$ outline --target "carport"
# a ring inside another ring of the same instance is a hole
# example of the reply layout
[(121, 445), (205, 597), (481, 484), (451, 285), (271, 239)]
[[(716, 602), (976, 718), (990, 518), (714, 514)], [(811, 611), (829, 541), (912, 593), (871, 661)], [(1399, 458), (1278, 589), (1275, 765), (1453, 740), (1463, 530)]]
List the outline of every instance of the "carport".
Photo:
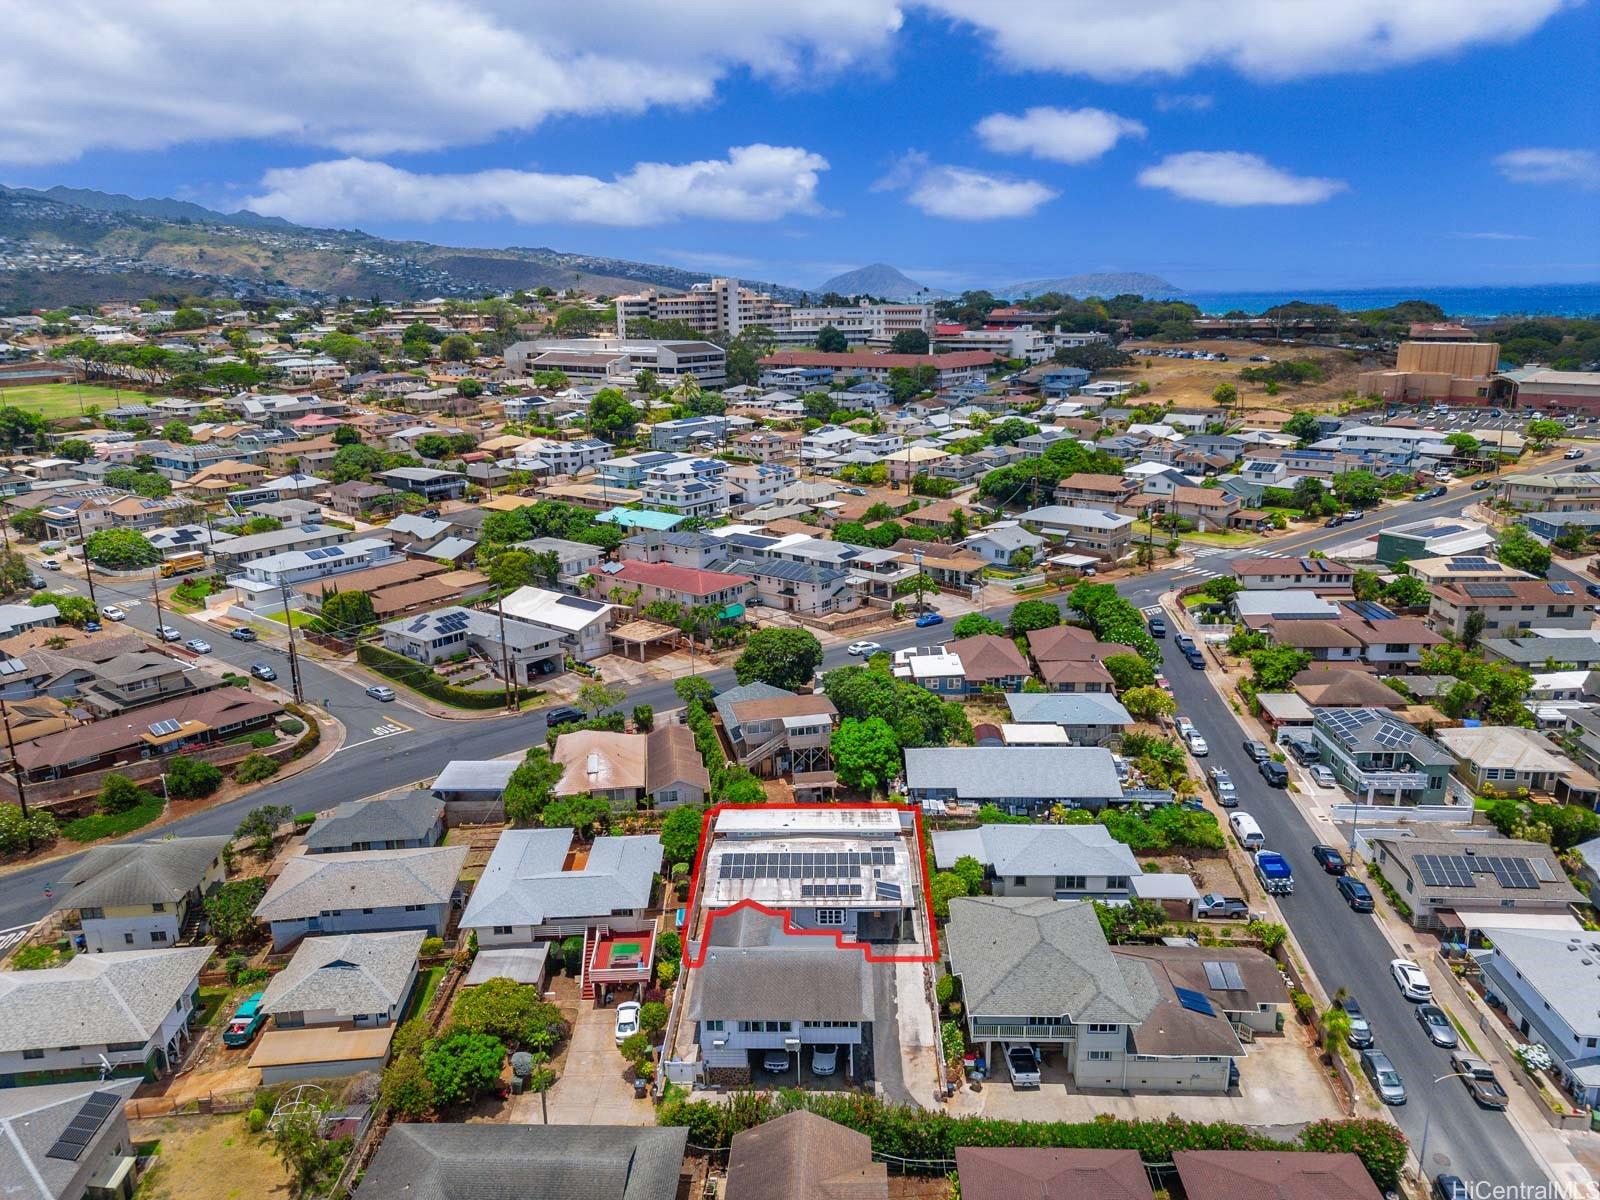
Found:
[(640, 663), (645, 662), (648, 647), (653, 643), (666, 641), (679, 637), (679, 631), (673, 627), (653, 621), (640, 619), (626, 624), (612, 630), (610, 636), (614, 642), (622, 642), (628, 649), (637, 645)]

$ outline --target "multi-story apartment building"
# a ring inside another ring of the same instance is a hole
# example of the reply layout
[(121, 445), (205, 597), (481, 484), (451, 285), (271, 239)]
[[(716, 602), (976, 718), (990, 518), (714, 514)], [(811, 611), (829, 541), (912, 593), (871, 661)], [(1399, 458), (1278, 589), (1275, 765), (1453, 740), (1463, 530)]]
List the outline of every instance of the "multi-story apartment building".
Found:
[(706, 283), (696, 284), (683, 293), (663, 293), (654, 289), (616, 297), (617, 337), (627, 337), (628, 321), (637, 318), (683, 322), (704, 333), (724, 332), (735, 336), (748, 326), (764, 325), (776, 332), (780, 326), (787, 327), (791, 305), (773, 299), (771, 295), (743, 287), (735, 279), (715, 278)]
[(529, 376), (539, 371), (557, 369), (574, 382), (631, 387), (639, 371), (647, 370), (669, 382), (692, 376), (703, 386), (720, 387), (726, 382), (726, 355), (722, 348), (708, 341), (674, 341), (596, 337), (585, 339), (542, 339), (515, 343), (505, 349), (506, 366), (517, 376)]
[(1570, 471), (1559, 471), (1543, 474), (1520, 474), (1503, 477), (1497, 490), (1504, 501), (1517, 509), (1528, 511), (1553, 512), (1587, 511), (1600, 508), (1600, 475)]
[(725, 511), (729, 500), (729, 488), (724, 478), (729, 465), (719, 460), (699, 458), (680, 458), (646, 470), (640, 491), (645, 502), (652, 507), (678, 513), (686, 517), (714, 517)]
[(919, 330), (931, 335), (934, 328), (933, 304), (899, 303), (869, 303), (847, 306), (798, 307), (790, 310), (785, 326), (773, 329), (779, 344), (814, 345), (822, 329), (831, 326), (845, 336), (848, 344), (889, 343), (900, 332)]
[(1464, 631), (1467, 619), (1475, 611), (1484, 614), (1484, 636), (1495, 637), (1504, 631), (1530, 628), (1589, 629), (1592, 618), (1590, 607), (1574, 584), (1562, 581), (1528, 580), (1511, 580), (1503, 582), (1451, 583), (1436, 584), (1431, 587), (1430, 617), (1437, 628), (1446, 629), (1459, 637)]

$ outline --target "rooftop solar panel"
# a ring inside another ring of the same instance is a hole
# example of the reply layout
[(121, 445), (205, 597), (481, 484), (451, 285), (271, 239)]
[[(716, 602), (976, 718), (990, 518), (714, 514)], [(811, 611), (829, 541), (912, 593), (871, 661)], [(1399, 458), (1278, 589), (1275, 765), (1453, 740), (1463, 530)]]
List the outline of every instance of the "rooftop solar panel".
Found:
[(1472, 598), (1512, 598), (1516, 592), (1509, 585), (1501, 583), (1468, 583), (1463, 585), (1463, 589)]
[(1553, 581), (1549, 586), (1554, 594), (1568, 596), (1575, 594), (1570, 584), (1559, 581)]
[(1186, 1009), (1203, 1015), (1212, 1016), (1217, 1015), (1209, 999), (1204, 994), (1189, 988), (1175, 987), (1174, 992), (1181, 1006)]
[(1237, 963), (1230, 961), (1206, 961), (1203, 965), (1207, 976), (1208, 986), (1213, 990), (1244, 990), (1244, 983)]
[(76, 1162), (109, 1116), (122, 1105), (121, 1098), (112, 1093), (95, 1092), (85, 1099), (76, 1116), (46, 1153), (46, 1157), (71, 1162)]

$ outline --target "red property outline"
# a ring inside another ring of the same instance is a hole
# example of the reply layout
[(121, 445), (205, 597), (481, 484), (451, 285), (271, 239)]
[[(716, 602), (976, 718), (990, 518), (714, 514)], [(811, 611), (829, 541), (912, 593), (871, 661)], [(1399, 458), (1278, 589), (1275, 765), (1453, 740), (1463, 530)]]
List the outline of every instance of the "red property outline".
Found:
[[(814, 936), (831, 938), (839, 949), (863, 952), (868, 962), (901, 962), (914, 963), (939, 961), (938, 931), (931, 906), (927, 854), (924, 848), (921, 810), (918, 806), (846, 802), (813, 804), (785, 803), (754, 806), (721, 803), (708, 809), (703, 817), (700, 839), (691, 885), (680, 959), (687, 970), (703, 965), (712, 924), (717, 919), (747, 908), (783, 920), (785, 935)], [(772, 908), (749, 898), (727, 907), (707, 912), (705, 926), (700, 937), (700, 953), (698, 959), (691, 958), (688, 932), (699, 905), (703, 870), (710, 848), (709, 839), (713, 818), (724, 810), (747, 811), (751, 809), (783, 809), (829, 811), (852, 810), (892, 810), (912, 813), (922, 887), (922, 899), (932, 953), (915, 955), (877, 955), (868, 943), (846, 942), (843, 934), (819, 929), (803, 929), (794, 927), (788, 910)]]

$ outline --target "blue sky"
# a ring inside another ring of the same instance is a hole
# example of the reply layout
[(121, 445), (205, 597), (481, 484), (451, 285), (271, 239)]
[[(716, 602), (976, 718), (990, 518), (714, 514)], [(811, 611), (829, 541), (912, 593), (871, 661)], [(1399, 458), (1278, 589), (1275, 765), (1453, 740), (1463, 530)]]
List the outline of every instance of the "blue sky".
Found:
[(263, 6), (172, 0), (153, 6), (22, 0), (0, 51), (0, 181), (27, 186), (70, 185), (255, 208), (297, 221), (463, 245), (546, 245), (812, 286), (835, 272), (882, 260), (933, 286), (952, 288), (1090, 271), (1150, 271), (1192, 290), (1590, 281), (1600, 279), (1599, 4), (1554, 0), (821, 0), (800, 4), (735, 0), (593, 0), (578, 10), (497, 0), (397, 0), (379, 10), (354, 0), (284, 0)]

